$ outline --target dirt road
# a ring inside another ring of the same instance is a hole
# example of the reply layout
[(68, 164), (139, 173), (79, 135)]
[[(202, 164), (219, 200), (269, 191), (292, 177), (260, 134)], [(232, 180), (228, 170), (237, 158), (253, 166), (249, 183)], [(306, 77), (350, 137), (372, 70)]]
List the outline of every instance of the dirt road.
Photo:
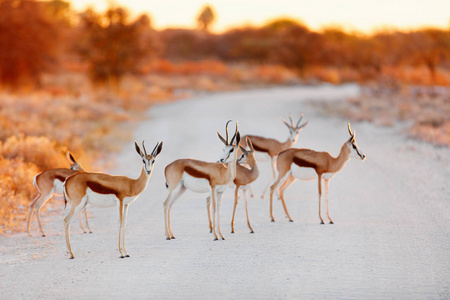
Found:
[[(224, 123), (229, 119), (238, 120), (242, 134), (250, 133), (286, 139), (289, 133), (279, 118), (291, 112), (296, 119), (301, 112), (310, 123), (301, 133), (296, 146), (328, 151), (335, 157), (348, 137), (346, 120), (329, 118), (317, 113), (307, 102), (315, 99), (335, 101), (359, 93), (355, 85), (342, 86), (296, 87), (205, 95), (151, 108), (147, 120), (135, 132), (136, 141), (145, 140), (149, 149), (159, 140), (164, 140), (164, 148), (156, 163), (148, 188), (129, 208), (126, 244), (131, 258), (118, 259), (118, 208), (101, 209), (91, 208), (91, 225), (95, 234), (82, 234), (76, 221), (72, 227), (72, 247), (76, 258), (70, 261), (66, 253), (62, 220), (66, 211), (55, 217), (44, 216), (47, 237), (41, 238), (34, 222), (34, 235), (31, 239), (24, 233), (0, 238), (0, 299), (319, 299), (327, 298), (384, 299), (433, 299), (450, 298), (450, 151), (406, 138), (396, 128), (379, 128), (367, 123), (352, 123), (358, 144), (368, 158), (363, 162), (354, 159), (330, 182), (330, 213), (335, 225), (319, 225), (316, 182), (297, 182), (286, 191), (287, 206), (294, 223), (287, 222), (279, 200), (274, 205), (276, 222), (271, 224), (269, 216), (269, 200), (258, 197), (270, 175), (268, 162), (260, 162), (261, 175), (254, 187), (256, 198), (249, 200), (250, 217), (255, 233), (251, 235), (247, 229), (243, 203), (238, 204), (234, 234), (229, 233), (233, 201), (233, 191), (227, 190), (222, 205), (222, 230), (227, 240), (214, 242), (208, 228), (205, 195), (186, 192), (175, 204), (172, 211), (172, 227), (177, 240), (165, 241), (162, 204), (167, 196), (163, 171), (167, 164), (178, 158), (193, 158), (216, 162), (223, 146), (216, 136), (216, 131), (224, 132)], [(110, 172), (136, 177), (140, 174), (141, 162), (131, 141), (119, 156), (117, 168)]]

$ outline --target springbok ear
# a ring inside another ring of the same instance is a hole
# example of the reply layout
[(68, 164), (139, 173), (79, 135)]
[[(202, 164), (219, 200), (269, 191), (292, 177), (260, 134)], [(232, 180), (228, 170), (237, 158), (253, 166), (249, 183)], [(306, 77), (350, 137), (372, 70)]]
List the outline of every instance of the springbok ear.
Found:
[(160, 143), (159, 141), (155, 147), (155, 148), (152, 152), (152, 156), (154, 157), (158, 156), (161, 152), (162, 151), (163, 143), (161, 140)]
[(282, 122), (290, 129), (292, 127), (281, 117)]
[(241, 146), (239, 146), (239, 147), (244, 154), (247, 155), (248, 155), (248, 151), (244, 148)]
[(144, 156), (137, 142), (135, 140), (135, 148), (138, 154), (142, 157)]
[(228, 145), (226, 140), (223, 138), (219, 132), (217, 132), (217, 134), (219, 138), (226, 147)]
[(246, 140), (248, 146), (250, 150), (250, 152), (254, 152), (254, 149), (251, 141), (249, 137), (247, 137)]
[(69, 150), (66, 154), (68, 159), (70, 159), (68, 160), (75, 164), (77, 164), (77, 163), (72, 154)]
[(308, 126), (309, 121), (306, 121), (304, 124), (300, 125), (300, 127), (297, 126), (297, 129), (303, 129), (307, 124)]
[(236, 145), (239, 145), (240, 141), (240, 132), (238, 131), (236, 135)]

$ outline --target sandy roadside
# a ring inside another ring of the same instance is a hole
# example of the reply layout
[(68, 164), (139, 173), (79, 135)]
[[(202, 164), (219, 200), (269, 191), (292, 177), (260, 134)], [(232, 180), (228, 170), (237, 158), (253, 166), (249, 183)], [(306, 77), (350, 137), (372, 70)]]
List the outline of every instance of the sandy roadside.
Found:
[[(148, 149), (159, 140), (164, 140), (164, 149), (157, 161), (147, 190), (131, 205), (128, 218), (126, 245), (131, 257), (127, 259), (118, 259), (118, 209), (91, 209), (93, 234), (82, 234), (76, 222), (72, 227), (72, 246), (76, 259), (71, 261), (66, 254), (62, 220), (65, 212), (53, 219), (44, 217), (47, 237), (28, 238), (25, 233), (0, 238), (0, 299), (9, 299), (288, 299), (331, 298), (383, 299), (388, 298), (415, 299), (450, 298), (450, 150), (405, 138), (394, 128), (380, 128), (367, 123), (354, 123), (358, 144), (368, 157), (364, 162), (353, 160), (330, 182), (330, 213), (335, 225), (319, 225), (317, 214), (317, 188), (315, 182), (297, 182), (286, 191), (287, 204), (294, 223), (287, 222), (280, 201), (275, 202), (275, 224), (269, 220), (269, 201), (258, 197), (249, 201), (250, 215), (255, 234), (248, 234), (243, 203), (238, 204), (236, 220), (236, 234), (229, 234), (232, 209), (232, 191), (226, 191), (222, 207), (222, 230), (227, 240), (215, 242), (209, 233), (204, 195), (186, 192), (173, 207), (172, 227), (177, 240), (165, 241), (162, 203), (167, 196), (163, 173), (165, 165), (178, 158), (194, 158), (215, 162), (221, 152), (222, 146), (214, 131), (223, 131), (225, 122), (230, 119), (238, 120), (241, 132), (287, 139), (287, 130), (278, 117), (292, 113), (295, 118), (302, 112), (310, 123), (301, 133), (296, 146), (326, 151), (335, 156), (348, 137), (346, 120), (329, 118), (318, 113), (306, 103), (315, 99), (335, 101), (359, 93), (355, 85), (316, 87), (291, 87), (207, 95), (151, 108), (147, 120), (135, 132), (136, 141), (145, 139)], [(131, 142), (119, 156), (117, 168), (112, 173), (137, 177), (142, 166)], [(260, 162), (261, 177), (253, 186), (258, 196), (269, 177), (268, 163)]]

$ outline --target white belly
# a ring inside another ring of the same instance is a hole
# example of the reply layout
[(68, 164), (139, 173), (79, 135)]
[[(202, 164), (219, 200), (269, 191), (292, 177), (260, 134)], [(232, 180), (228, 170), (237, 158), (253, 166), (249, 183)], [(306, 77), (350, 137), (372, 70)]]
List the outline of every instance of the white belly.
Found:
[(103, 208), (111, 207), (115, 206), (119, 203), (119, 199), (113, 194), (101, 194), (94, 192), (89, 188), (88, 187), (86, 193), (87, 199), (87, 203), (93, 206)]
[(299, 180), (303, 181), (314, 180), (318, 178), (318, 176), (315, 170), (312, 168), (298, 167), (297, 165), (293, 164), (291, 166), (291, 172), (293, 176)]
[(183, 173), (182, 178), (182, 180), (184, 187), (194, 192), (199, 193), (209, 193), (210, 189), (209, 181), (207, 179), (194, 177), (186, 173)]

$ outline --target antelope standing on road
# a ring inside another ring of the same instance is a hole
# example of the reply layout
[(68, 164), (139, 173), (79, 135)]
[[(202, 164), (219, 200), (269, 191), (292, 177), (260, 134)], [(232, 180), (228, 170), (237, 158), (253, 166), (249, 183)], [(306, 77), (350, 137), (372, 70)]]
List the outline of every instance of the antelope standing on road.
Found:
[(119, 251), (121, 254), (120, 258), (129, 257), (125, 247), (125, 230), (128, 208), (145, 189), (149, 182), (156, 158), (162, 150), (163, 143), (159, 141), (156, 145), (151, 154), (147, 154), (143, 141), (143, 152), (135, 141), (135, 146), (137, 153), (141, 156), (143, 165), (140, 176), (136, 179), (132, 179), (125, 176), (114, 176), (102, 173), (92, 173), (84, 172), (78, 173), (67, 178), (64, 184), (64, 193), (66, 200), (70, 201), (72, 205), (70, 211), (64, 220), (66, 243), (71, 259), (75, 258), (71, 250), (70, 239), (70, 223), (72, 218), (78, 214), (89, 204), (93, 206), (104, 208), (119, 205), (120, 222), (119, 237)]
[[(249, 138), (247, 136), (247, 144), (250, 150), (247, 150), (241, 146), (239, 147), (243, 153), (239, 158), (237, 162), (236, 169), (236, 176), (233, 182), (235, 186), (234, 194), (235, 196), (235, 200), (232, 219), (231, 224), (231, 233), (235, 233), (234, 228), (234, 221), (235, 213), (238, 202), (238, 196), (239, 190), (242, 190), (243, 196), (245, 201), (245, 205), (247, 218), (247, 224), (249, 228), (251, 233), (254, 233), (249, 220), (248, 207), (247, 190), (250, 189), (250, 184), (256, 180), (259, 175), (259, 171), (254, 154), (255, 151)], [(207, 197), (207, 206), (210, 226), (210, 230), (212, 233), (212, 225), (210, 211), (209, 209), (210, 205), (210, 197)], [(241, 165), (241, 164), (250, 166), (248, 168)]]
[[(170, 218), (170, 210), (175, 201), (188, 189), (194, 192), (201, 193), (209, 193), (212, 200), (213, 221), (212, 226), (212, 231), (216, 240), (220, 238), (224, 240), (220, 226), (220, 209), (222, 197), (228, 186), (234, 179), (236, 175), (236, 164), (240, 139), (240, 134), (238, 130), (238, 125), (236, 122), (236, 131), (230, 142), (228, 131), (228, 121), (226, 125), (226, 140), (217, 132), (219, 138), (224, 144), (223, 154), (218, 163), (189, 159), (179, 159), (169, 164), (165, 169), (166, 185), (169, 190), (168, 196), (164, 203), (165, 231), (167, 240), (175, 238), (171, 229)], [(211, 210), (210, 206), (207, 210)]]
[[(70, 169), (60, 168), (46, 170), (36, 175), (33, 180), (33, 183), (38, 192), (38, 194), (30, 205), (27, 220), (27, 231), (29, 236), (31, 237), (30, 227), (32, 214), (36, 209), (36, 215), (39, 227), (43, 238), (45, 235), (40, 219), (40, 210), (52, 196), (56, 196), (63, 197), (63, 184), (66, 178), (80, 171), (85, 171), (76, 161), (71, 153), (67, 151), (67, 157), (71, 163)], [(84, 209), (86, 224), (91, 234), (92, 232), (88, 222), (87, 211)], [(80, 214), (80, 226), (86, 234), (86, 228), (85, 230)]]
[(334, 158), (327, 152), (318, 152), (307, 149), (289, 149), (284, 151), (279, 154), (277, 162), (278, 177), (274, 184), (270, 187), (270, 214), (272, 222), (274, 222), (273, 211), (273, 194), (275, 189), (279, 187), (279, 193), (283, 206), (284, 210), (289, 221), (293, 221), (289, 215), (284, 198), (284, 191), (293, 183), (298, 179), (304, 181), (318, 179), (319, 205), (319, 216), (322, 225), (324, 222), (321, 213), (322, 179), (324, 180), (327, 215), (330, 224), (334, 224), (329, 215), (328, 206), (328, 197), (329, 181), (337, 173), (342, 170), (351, 157), (359, 158), (364, 161), (366, 156), (358, 147), (355, 138), (355, 132), (352, 133), (349, 122), (348, 129), (350, 137), (342, 146), (338, 157)]
[(271, 163), (272, 171), (272, 177), (265, 187), (262, 193), (262, 198), (264, 198), (265, 193), (269, 186), (276, 178), (276, 160), (279, 153), (285, 150), (290, 148), (297, 142), (299, 133), (308, 123), (308, 121), (302, 124), (300, 124), (303, 117), (303, 113), (295, 125), (290, 115), (289, 114), (290, 124), (281, 118), (283, 123), (288, 127), (289, 131), (289, 135), (288, 139), (284, 142), (280, 142), (274, 139), (251, 135), (247, 135), (243, 137), (242, 147), (247, 148), (246, 139), (248, 136), (252, 142), (255, 151), (263, 153), (269, 157)]

